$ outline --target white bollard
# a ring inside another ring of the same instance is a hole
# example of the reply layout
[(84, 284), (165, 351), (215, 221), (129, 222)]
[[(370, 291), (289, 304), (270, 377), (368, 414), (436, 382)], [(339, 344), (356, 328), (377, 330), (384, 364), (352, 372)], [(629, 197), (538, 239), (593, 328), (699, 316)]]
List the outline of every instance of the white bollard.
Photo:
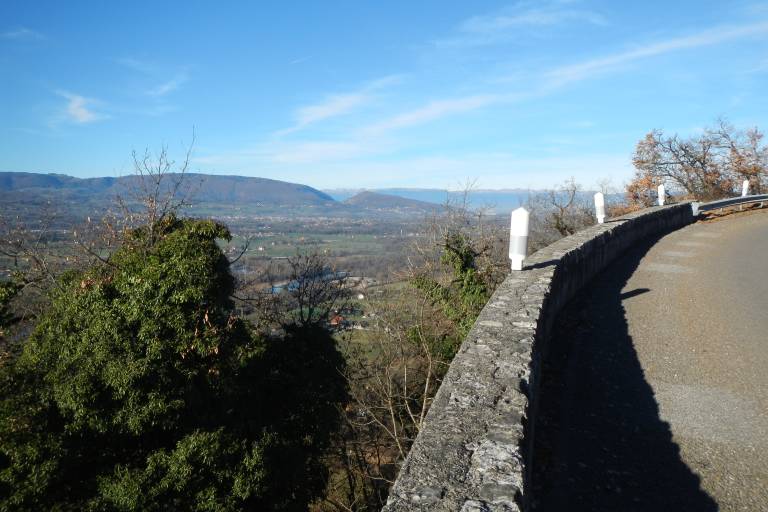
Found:
[(524, 260), (527, 255), (527, 245), (529, 229), (529, 213), (525, 208), (521, 207), (512, 212), (511, 217), (509, 255), (512, 270), (522, 270)]
[(658, 204), (662, 207), (665, 203), (666, 195), (665, 188), (663, 184), (658, 185)]
[(692, 213), (693, 217), (697, 217), (699, 214), (699, 207), (700, 203), (698, 202), (693, 202), (691, 203)]
[(606, 216), (605, 211), (605, 203), (604, 194), (601, 192), (597, 192), (594, 196), (595, 210), (598, 223), (604, 223), (605, 217)]
[(742, 186), (742, 192), (741, 196), (743, 197), (747, 196), (749, 192), (750, 184), (749, 180), (744, 180)]

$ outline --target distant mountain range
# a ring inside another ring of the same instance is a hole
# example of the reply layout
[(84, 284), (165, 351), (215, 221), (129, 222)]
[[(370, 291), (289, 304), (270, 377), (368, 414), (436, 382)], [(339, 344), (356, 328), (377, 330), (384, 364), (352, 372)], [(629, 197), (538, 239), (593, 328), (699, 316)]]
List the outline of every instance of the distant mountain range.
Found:
[[(335, 189), (322, 191), (305, 185), (264, 178), (229, 175), (218, 175), (187, 173), (184, 184), (191, 189), (193, 202), (203, 212), (225, 215), (231, 210), (237, 209), (243, 214), (279, 214), (340, 216), (390, 213), (394, 215), (421, 213), (432, 213), (448, 202), (457, 203), (464, 201), (464, 192), (430, 188)], [(68, 209), (87, 208), (100, 208), (113, 203), (115, 196), (128, 196), (128, 191), (135, 187), (138, 178), (133, 175), (122, 177), (78, 178), (62, 174), (50, 174), (23, 172), (0, 172), (0, 201), (7, 203), (24, 201), (31, 205), (47, 202), (66, 204)], [(469, 207), (484, 208), (491, 212), (506, 213), (522, 205), (533, 195), (542, 194), (541, 190), (510, 189), (494, 190), (483, 189), (470, 191), (466, 198)]]
[[(467, 195), (467, 202), (470, 207), (477, 208), (486, 208), (498, 212), (510, 211), (524, 204), (530, 196), (541, 193), (541, 191), (522, 189), (505, 189), (495, 190), (481, 189), (470, 191)], [(464, 201), (464, 192), (458, 191), (449, 191), (444, 189), (416, 188), (383, 188), (366, 191), (415, 200), (422, 202), (443, 205), (449, 202), (455, 203)], [(325, 189), (324, 192), (338, 201), (344, 201), (366, 189)]]
[[(365, 216), (386, 214), (395, 216), (431, 213), (441, 208), (438, 204), (393, 195), (363, 191), (340, 200), (309, 186), (264, 178), (187, 173), (184, 177), (183, 187), (192, 199), (193, 213), (215, 215), (280, 215)], [(22, 172), (0, 172), (0, 207), (0, 211), (24, 211), (24, 206), (37, 207), (49, 202), (73, 214), (89, 215), (91, 211), (103, 209), (113, 204), (117, 195), (130, 200), (132, 190), (136, 190), (139, 178), (133, 175), (122, 177), (78, 178), (65, 175)], [(180, 175), (169, 174), (166, 187)]]
[[(284, 207), (323, 208), (326, 212), (342, 214), (353, 211), (370, 210), (402, 212), (411, 211), (430, 212), (435, 210), (435, 205), (444, 205), (448, 202), (462, 202), (464, 193), (441, 189), (389, 188), (371, 190), (359, 189), (338, 189), (321, 191), (305, 185), (263, 178), (228, 175), (218, 175), (187, 173), (184, 182), (193, 190), (194, 203), (249, 206), (277, 209)], [(123, 177), (78, 178), (62, 174), (50, 174), (23, 172), (0, 172), (0, 195), (21, 193), (34, 200), (62, 200), (87, 203), (111, 200), (118, 195), (124, 196), (136, 183), (137, 177), (132, 175)], [(489, 208), (498, 212), (508, 211), (518, 207), (526, 201), (529, 196), (539, 192), (520, 189), (474, 190), (467, 196), (469, 206)]]
[[(194, 196), (195, 202), (234, 204), (261, 204), (275, 206), (296, 206), (333, 204), (337, 202), (330, 196), (309, 186), (262, 178), (197, 174), (190, 173), (185, 175), (184, 182)], [(60, 174), (43, 174), (19, 172), (1, 172), (0, 177), (0, 192), (23, 192), (31, 194), (54, 195), (66, 199), (106, 199), (119, 195), (125, 195), (137, 182), (138, 178), (134, 175), (116, 178), (107, 177), (99, 178), (77, 178)], [(172, 181), (175, 175), (169, 175)]]

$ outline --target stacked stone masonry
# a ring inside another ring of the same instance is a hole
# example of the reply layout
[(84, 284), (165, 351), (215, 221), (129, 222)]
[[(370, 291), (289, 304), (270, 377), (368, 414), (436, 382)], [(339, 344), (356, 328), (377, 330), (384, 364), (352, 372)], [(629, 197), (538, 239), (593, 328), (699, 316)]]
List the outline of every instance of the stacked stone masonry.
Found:
[(530, 456), (534, 433), (541, 365), (557, 314), (573, 296), (599, 272), (638, 241), (683, 227), (693, 221), (690, 203), (651, 208), (593, 226), (542, 249), (527, 259), (525, 270), (511, 273), (499, 287), (482, 311), (453, 361), (434, 399), (422, 429), (402, 467), (384, 512), (433, 511), (492, 512), (529, 510), (530, 496), (528, 489), (533, 462)]

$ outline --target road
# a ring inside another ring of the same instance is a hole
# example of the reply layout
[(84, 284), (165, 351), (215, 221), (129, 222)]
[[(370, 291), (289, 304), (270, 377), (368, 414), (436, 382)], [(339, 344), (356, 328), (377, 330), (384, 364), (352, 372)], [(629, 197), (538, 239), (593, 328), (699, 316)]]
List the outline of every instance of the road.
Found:
[(684, 511), (768, 511), (768, 212), (751, 212), (694, 224), (636, 248), (608, 268), (561, 315), (544, 372), (539, 421), (535, 428), (534, 510), (601, 511), (665, 510)]

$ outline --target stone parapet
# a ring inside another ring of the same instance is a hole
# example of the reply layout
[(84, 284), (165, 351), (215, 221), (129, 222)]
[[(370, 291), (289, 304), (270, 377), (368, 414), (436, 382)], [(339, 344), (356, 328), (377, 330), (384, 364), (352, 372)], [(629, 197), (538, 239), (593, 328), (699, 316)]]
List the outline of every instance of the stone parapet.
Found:
[(531, 500), (528, 488), (532, 469), (531, 450), (534, 435), (541, 367), (557, 314), (584, 285), (630, 247), (641, 240), (675, 230), (693, 221), (690, 203), (648, 209), (592, 226), (538, 251), (526, 260), (524, 270), (512, 272), (498, 288), (484, 308), (451, 364), (392, 490), (384, 512), (419, 511), (527, 511)]

